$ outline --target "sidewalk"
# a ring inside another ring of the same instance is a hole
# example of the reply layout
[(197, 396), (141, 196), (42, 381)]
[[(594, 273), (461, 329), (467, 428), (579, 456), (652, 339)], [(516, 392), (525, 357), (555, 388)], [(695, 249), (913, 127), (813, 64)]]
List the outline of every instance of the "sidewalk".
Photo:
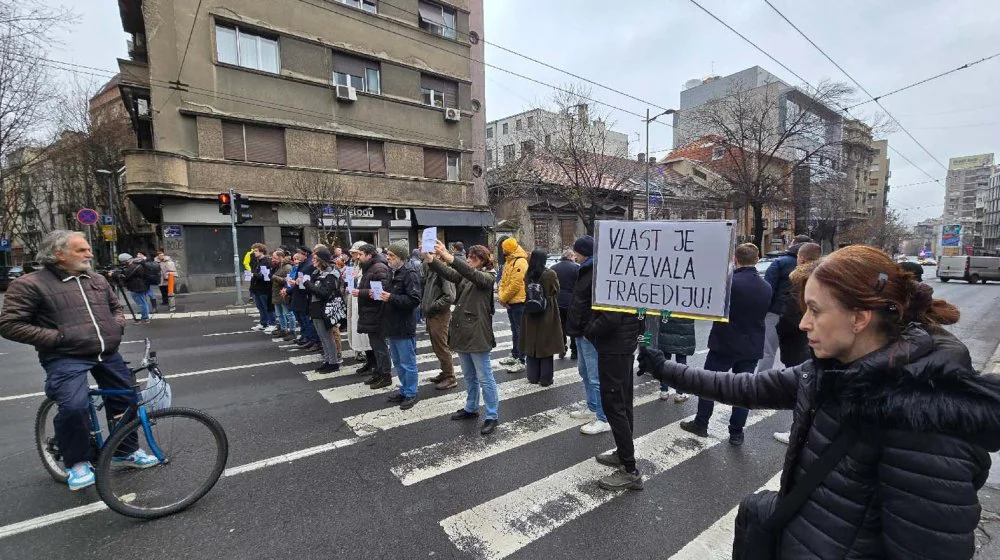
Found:
[[(232, 315), (241, 315), (257, 312), (256, 307), (251, 304), (246, 303), (247, 294), (244, 294), (244, 305), (237, 307), (236, 302), (235, 290), (230, 289), (225, 291), (179, 294), (175, 295), (175, 311), (167, 312), (165, 306), (159, 305), (159, 313), (151, 314), (151, 319), (157, 320), (162, 319), (194, 318), (211, 316)], [(158, 305), (160, 302), (159, 293), (157, 295)], [(126, 306), (126, 315), (128, 311)]]

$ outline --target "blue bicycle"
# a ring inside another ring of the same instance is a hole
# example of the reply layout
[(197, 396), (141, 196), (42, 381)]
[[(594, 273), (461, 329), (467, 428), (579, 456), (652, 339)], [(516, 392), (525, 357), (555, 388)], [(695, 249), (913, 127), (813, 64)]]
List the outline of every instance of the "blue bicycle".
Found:
[[(110, 509), (126, 516), (149, 519), (167, 516), (187, 508), (209, 492), (223, 473), (228, 457), (228, 441), (225, 431), (217, 420), (201, 411), (185, 408), (169, 407), (170, 389), (159, 367), (156, 355), (147, 338), (143, 358), (138, 368), (130, 368), (133, 376), (143, 371), (147, 373), (145, 390), (137, 383), (130, 389), (93, 389), (89, 391), (90, 403), (89, 412), (92, 444), (97, 451), (98, 458), (94, 469), (97, 493)], [(42, 402), (36, 415), (35, 430), (37, 450), (45, 468), (56, 481), (65, 483), (68, 475), (61, 465), (61, 456), (54, 434), (53, 421), (57, 408), (54, 401), (47, 399)], [(144, 469), (129, 469), (112, 461), (116, 449), (137, 445), (143, 446), (160, 461), (158, 465)], [(97, 412), (104, 406), (103, 397), (134, 394), (136, 402), (120, 417), (105, 428)]]

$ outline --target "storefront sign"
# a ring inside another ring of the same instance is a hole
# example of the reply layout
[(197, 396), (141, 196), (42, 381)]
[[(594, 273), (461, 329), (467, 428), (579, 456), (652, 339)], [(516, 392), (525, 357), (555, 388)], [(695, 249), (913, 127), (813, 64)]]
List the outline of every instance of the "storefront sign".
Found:
[(178, 238), (182, 237), (182, 226), (178, 225), (164, 225), (163, 228), (163, 236), (166, 238)]

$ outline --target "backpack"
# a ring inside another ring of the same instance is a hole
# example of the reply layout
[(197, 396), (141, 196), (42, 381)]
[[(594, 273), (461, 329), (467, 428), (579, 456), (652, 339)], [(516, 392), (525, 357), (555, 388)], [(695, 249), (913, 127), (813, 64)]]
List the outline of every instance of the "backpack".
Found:
[(152, 285), (159, 285), (161, 281), (160, 265), (154, 261), (147, 260), (143, 263), (144, 269), (144, 274), (146, 281)]
[(534, 282), (526, 284), (526, 297), (524, 305), (524, 313), (531, 314), (537, 314), (542, 313), (547, 309), (548, 299), (545, 295), (542, 286), (539, 282)]

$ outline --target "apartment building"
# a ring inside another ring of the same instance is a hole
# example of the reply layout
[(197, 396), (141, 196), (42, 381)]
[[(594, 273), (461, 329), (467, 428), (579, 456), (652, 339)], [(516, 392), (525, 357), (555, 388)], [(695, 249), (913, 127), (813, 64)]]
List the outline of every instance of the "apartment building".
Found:
[(943, 217), (946, 225), (961, 225), (961, 236), (960, 247), (947, 249), (965, 254), (982, 254), (986, 249), (984, 241), (986, 208), (986, 204), (990, 181), (994, 170), (994, 154), (990, 153), (950, 158), (945, 188), (945, 208)]
[(984, 254), (1000, 255), (1000, 166), (994, 166), (990, 177), (988, 189), (984, 197), (984, 215), (983, 242)]
[[(324, 241), (337, 246), (361, 239), (382, 246), (401, 239), (415, 246), (421, 228), (437, 225), (444, 241), (483, 242), (492, 223), (482, 177), (485, 103), (482, 32), (483, 0), (287, 0), (280, 2), (269, 0), (119, 0), (123, 29), (132, 35), (129, 60), (120, 60), (122, 96), (136, 130), (138, 149), (125, 152), (125, 191), (149, 221), (160, 225), (162, 246), (177, 259), (183, 289), (198, 290), (225, 286), (232, 282), (232, 245), (228, 217), (219, 213), (216, 195), (231, 188), (251, 198), (253, 219), (238, 228), (239, 252), (260, 240), (272, 247)], [(336, 235), (318, 235), (333, 222), (338, 226)]]
[[(485, 140), (485, 162), (488, 170), (517, 160), (527, 153), (533, 153), (537, 147), (556, 146), (570, 142), (570, 135), (581, 135), (572, 140), (576, 148), (589, 147), (595, 153), (620, 158), (629, 158), (629, 139), (627, 134), (610, 130), (607, 123), (599, 119), (590, 120), (587, 103), (573, 107), (573, 114), (563, 115), (541, 109), (535, 109), (486, 123)], [(578, 126), (583, 122), (587, 126)]]

